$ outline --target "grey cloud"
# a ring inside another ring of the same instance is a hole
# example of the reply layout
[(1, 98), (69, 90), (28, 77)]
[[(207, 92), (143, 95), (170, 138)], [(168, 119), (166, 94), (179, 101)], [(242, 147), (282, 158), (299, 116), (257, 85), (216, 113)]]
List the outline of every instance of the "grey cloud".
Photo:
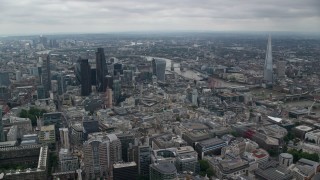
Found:
[(271, 0), (267, 1), (263, 0), (201, 0), (197, 1), (193, 0), (164, 0), (160, 1), (152, 0), (121, 0), (115, 1), (107, 0), (26, 0), (22, 1), (14, 0), (2, 0), (0, 7), (0, 26), (5, 28), (0, 28), (0, 34), (10, 33), (13, 29), (18, 33), (18, 29), (27, 29), (32, 32), (52, 32), (64, 30), (72, 32), (76, 32), (80, 29), (84, 31), (96, 32), (94, 31), (143, 30), (161, 30), (231, 30), (264, 30), (292, 30), (293, 26), (298, 31), (309, 30), (316, 31), (320, 29), (320, 0), (314, 0), (297, 1), (289, 0)]

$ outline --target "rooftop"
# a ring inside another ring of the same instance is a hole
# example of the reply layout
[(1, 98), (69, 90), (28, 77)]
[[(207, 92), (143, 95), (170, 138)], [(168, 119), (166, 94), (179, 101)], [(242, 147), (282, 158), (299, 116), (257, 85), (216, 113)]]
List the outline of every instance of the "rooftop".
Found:
[(299, 125), (301, 126), (296, 126), (295, 128), (302, 131), (311, 131), (312, 129), (313, 128), (305, 125)]
[(210, 138), (212, 139), (205, 140), (198, 143), (202, 146), (208, 146), (218, 144), (224, 143), (226, 142), (218, 138)]
[(175, 173), (177, 170), (175, 166), (173, 165), (175, 164), (169, 163), (163, 163), (161, 164), (152, 164), (151, 166), (158, 171), (164, 174)]
[(49, 125), (47, 126), (43, 126), (41, 127), (41, 131), (54, 131), (55, 127), (54, 125)]
[(136, 166), (138, 165), (134, 162), (127, 162), (125, 163), (117, 163), (113, 165), (113, 168), (120, 168), (129, 167)]

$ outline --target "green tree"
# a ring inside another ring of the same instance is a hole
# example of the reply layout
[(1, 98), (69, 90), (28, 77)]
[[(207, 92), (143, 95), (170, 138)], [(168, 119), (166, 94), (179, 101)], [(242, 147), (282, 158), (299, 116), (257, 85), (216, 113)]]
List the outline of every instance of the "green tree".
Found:
[(199, 175), (204, 177), (206, 175), (209, 177), (211, 177), (215, 175), (214, 171), (213, 170), (210, 166), (208, 161), (206, 160), (199, 160), (200, 168), (200, 170)]
[(43, 114), (46, 113), (47, 113), (47, 111), (43, 109), (39, 109), (34, 107), (32, 107), (28, 110), (22, 109), (19, 115), (19, 117), (24, 118), (29, 118), (31, 120), (32, 124), (32, 126), (36, 126), (37, 124), (37, 118), (39, 118), (43, 117)]
[(287, 151), (289, 153), (293, 155), (293, 159), (294, 163), (298, 161), (299, 159), (303, 158), (317, 162), (319, 162), (319, 158), (318, 154), (314, 153), (310, 153), (304, 152), (300, 150), (299, 151), (295, 149), (291, 149)]
[(200, 166), (200, 171), (206, 171), (210, 166), (208, 162), (209, 161), (203, 160), (199, 160)]
[(235, 137), (239, 137), (240, 136), (239, 133), (235, 132), (237, 131), (232, 131), (231, 134), (232, 135)]
[(206, 171), (206, 173), (209, 178), (215, 175), (215, 174), (212, 168), (208, 168)]
[(296, 138), (294, 134), (293, 133), (289, 131), (287, 135), (284, 137), (284, 141), (286, 142), (290, 142), (288, 141), (292, 140)]

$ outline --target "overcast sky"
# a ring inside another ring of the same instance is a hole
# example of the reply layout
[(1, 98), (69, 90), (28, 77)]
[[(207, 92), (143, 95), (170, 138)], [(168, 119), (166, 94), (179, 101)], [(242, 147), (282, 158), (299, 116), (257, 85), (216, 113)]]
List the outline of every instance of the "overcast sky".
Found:
[(320, 32), (320, 0), (0, 0), (0, 34), (4, 35), (13, 34), (37, 34), (72, 33), (80, 33), (144, 31), (251, 31), (279, 31)]

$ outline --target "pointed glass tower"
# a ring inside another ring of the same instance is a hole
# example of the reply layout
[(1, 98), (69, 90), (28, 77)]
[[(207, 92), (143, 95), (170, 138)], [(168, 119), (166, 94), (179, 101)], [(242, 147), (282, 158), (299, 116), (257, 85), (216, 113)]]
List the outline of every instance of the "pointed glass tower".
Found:
[(265, 62), (264, 67), (264, 80), (269, 84), (273, 84), (273, 67), (272, 54), (271, 37), (270, 35), (269, 35), (267, 47)]

